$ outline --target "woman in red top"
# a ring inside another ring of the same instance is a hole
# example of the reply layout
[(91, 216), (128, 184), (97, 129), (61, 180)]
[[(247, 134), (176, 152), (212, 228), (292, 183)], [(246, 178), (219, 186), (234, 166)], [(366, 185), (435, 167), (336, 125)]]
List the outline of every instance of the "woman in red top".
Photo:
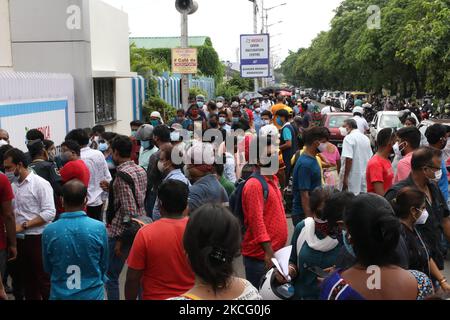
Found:
[(377, 139), (378, 151), (369, 162), (366, 171), (367, 191), (370, 193), (375, 193), (381, 196), (384, 196), (386, 192), (390, 189), (393, 183), (394, 175), (391, 163), (389, 157), (393, 151), (393, 146), (395, 142), (395, 133), (393, 129), (389, 128), (385, 128), (378, 133)]

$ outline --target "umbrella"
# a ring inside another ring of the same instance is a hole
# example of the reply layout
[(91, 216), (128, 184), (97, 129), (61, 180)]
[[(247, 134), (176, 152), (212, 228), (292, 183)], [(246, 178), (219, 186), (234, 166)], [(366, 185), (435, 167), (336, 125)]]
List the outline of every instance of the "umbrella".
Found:
[(244, 92), (240, 94), (239, 98), (242, 99), (246, 99), (248, 101), (254, 99), (258, 99), (263, 97), (264, 96), (257, 92)]
[(280, 90), (280, 95), (285, 96), (290, 96), (288, 97), (292, 96), (292, 92), (288, 91), (283, 91), (285, 90), (281, 91)]

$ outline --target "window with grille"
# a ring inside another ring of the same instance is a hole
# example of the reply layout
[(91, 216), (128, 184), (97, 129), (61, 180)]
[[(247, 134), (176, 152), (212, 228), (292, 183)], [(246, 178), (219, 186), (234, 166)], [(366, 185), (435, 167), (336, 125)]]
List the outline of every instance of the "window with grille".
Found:
[(95, 123), (104, 123), (114, 121), (116, 120), (115, 95), (115, 79), (111, 78), (95, 78), (94, 81), (94, 90), (95, 112)]

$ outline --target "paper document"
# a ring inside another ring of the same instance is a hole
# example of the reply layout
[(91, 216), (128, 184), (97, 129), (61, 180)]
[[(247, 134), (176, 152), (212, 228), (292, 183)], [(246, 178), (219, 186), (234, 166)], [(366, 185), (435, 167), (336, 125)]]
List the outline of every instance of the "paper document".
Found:
[(292, 249), (292, 245), (287, 247), (286, 247), (279, 250), (274, 254), (274, 258), (272, 258), (272, 261), (277, 269), (280, 273), (282, 275), (289, 281), (291, 280), (289, 276), (289, 261)]

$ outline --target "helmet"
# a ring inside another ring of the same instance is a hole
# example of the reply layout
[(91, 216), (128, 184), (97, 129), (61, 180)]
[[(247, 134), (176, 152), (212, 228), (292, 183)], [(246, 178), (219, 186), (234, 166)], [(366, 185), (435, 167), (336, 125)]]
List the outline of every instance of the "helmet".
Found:
[(358, 113), (360, 113), (362, 116), (364, 113), (364, 109), (361, 107), (354, 107), (353, 110), (353, 114)]
[(143, 124), (138, 130), (136, 134), (136, 138), (137, 140), (146, 141), (151, 140), (153, 137), (153, 132), (154, 128), (153, 126), (148, 124)]
[(292, 298), (294, 294), (294, 287), (289, 283), (284, 284), (280, 284), (276, 281), (275, 274), (275, 268), (271, 268), (262, 279), (259, 292), (263, 300), (288, 300)]

